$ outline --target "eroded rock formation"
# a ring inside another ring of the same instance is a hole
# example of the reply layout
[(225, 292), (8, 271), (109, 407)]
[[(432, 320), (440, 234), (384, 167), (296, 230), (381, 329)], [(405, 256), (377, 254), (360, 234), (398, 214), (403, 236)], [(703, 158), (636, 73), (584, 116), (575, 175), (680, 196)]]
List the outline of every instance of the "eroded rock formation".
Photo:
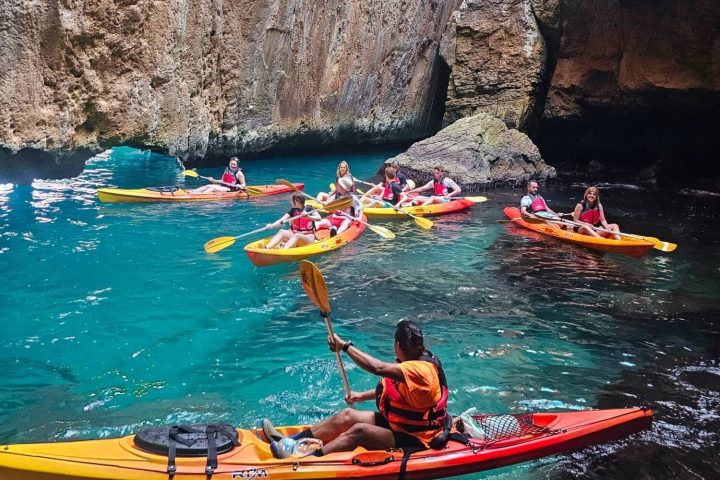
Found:
[(515, 129), (509, 129), (500, 119), (485, 113), (460, 119), (431, 137), (415, 143), (406, 152), (387, 161), (398, 160), (402, 167), (416, 182), (418, 186), (430, 180), (433, 167), (440, 164), (449, 176), (471, 190), (501, 183), (526, 181), (531, 178), (542, 180), (556, 175), (555, 169), (544, 162), (537, 148), (528, 136)]
[(441, 120), (445, 86), (438, 73), (438, 44), (455, 4), (451, 1), (363, 0), (318, 2), (301, 0), (232, 2), (217, 0), (66, 0), (58, 2), (29, 2), (14, 0), (0, 5), (0, 56), (5, 66), (0, 73), (0, 155), (8, 156), (26, 148), (67, 156), (81, 148), (97, 149), (121, 143), (161, 149), (189, 158), (224, 156), (230, 153), (257, 152), (279, 145), (355, 142), (380, 143), (413, 140), (436, 132)]

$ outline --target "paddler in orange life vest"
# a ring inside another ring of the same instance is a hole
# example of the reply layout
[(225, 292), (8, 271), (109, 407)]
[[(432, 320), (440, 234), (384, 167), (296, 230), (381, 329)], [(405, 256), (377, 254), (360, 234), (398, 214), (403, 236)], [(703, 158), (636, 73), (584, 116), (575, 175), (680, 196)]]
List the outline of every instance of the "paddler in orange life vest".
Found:
[(394, 346), (397, 359), (395, 363), (384, 362), (359, 349), (353, 342), (346, 342), (336, 334), (327, 340), (331, 351), (344, 352), (361, 368), (375, 375), (382, 377), (375, 389), (362, 392), (351, 392), (345, 400), (350, 404), (374, 400), (380, 412), (347, 408), (293, 436), (291, 440), (285, 439), (275, 430), (267, 419), (263, 420), (263, 433), (271, 444), (271, 450), (278, 459), (290, 456), (293, 442), (305, 438), (316, 438), (323, 441), (324, 446), (313, 453), (318, 456), (341, 451), (351, 451), (358, 447), (363, 447), (369, 450), (382, 450), (394, 448), (442, 448), (450, 426), (450, 418), (446, 411), (449, 391), (440, 361), (425, 348), (422, 331), (417, 323), (409, 320), (402, 320), (396, 326)]
[(537, 193), (539, 186), (538, 182), (534, 180), (530, 180), (527, 185), (527, 195), (523, 196), (520, 203), (521, 215), (530, 216), (531, 214), (540, 218), (551, 218), (558, 219), (561, 217), (549, 207), (543, 198)]
[(402, 193), (403, 189), (401, 184), (395, 174), (396, 169), (389, 165), (385, 170), (385, 178), (381, 184), (376, 185), (361, 197), (361, 201), (366, 199), (365, 207), (378, 207), (383, 208), (396, 205), (403, 199)]
[(310, 213), (313, 209), (309, 206), (305, 206), (305, 196), (301, 193), (294, 193), (291, 198), (291, 202), (292, 208), (279, 219), (272, 223), (266, 225), (267, 229), (276, 228), (286, 221), (291, 219), (289, 230), (285, 229), (278, 231), (276, 234), (265, 247), (267, 249), (276, 248), (280, 243), (284, 242), (283, 248), (290, 248), (295, 246), (301, 240), (305, 243), (312, 243), (316, 238), (314, 233), (316, 228), (314, 223), (321, 220), (320, 215), (315, 211)]
[(590, 185), (586, 190), (582, 201), (577, 204), (573, 213), (573, 218), (575, 222), (588, 224), (588, 226), (573, 227), (575, 231), (580, 233), (597, 237), (613, 238), (617, 240), (621, 240), (621, 235), (595, 230), (589, 226), (602, 227), (611, 232), (620, 232), (618, 224), (609, 224), (605, 218), (603, 206), (600, 202), (599, 188)]
[(237, 157), (231, 157), (229, 164), (226, 168), (220, 180), (216, 180), (210, 177), (211, 184), (200, 187), (189, 192), (196, 194), (199, 193), (218, 193), (241, 190), (245, 188), (246, 184), (244, 175), (239, 167), (239, 161)]
[(342, 233), (350, 227), (355, 219), (362, 219), (362, 206), (353, 194), (354, 184), (350, 177), (346, 176), (338, 179), (335, 191), (330, 194), (325, 204), (341, 198), (352, 195), (353, 199), (352, 205), (347, 209), (334, 212), (316, 224), (318, 229), (326, 228), (330, 230), (331, 237)]
[(413, 199), (413, 203), (417, 204), (420, 201), (422, 206), (438, 203), (442, 203), (450, 201), (452, 197), (459, 195), (462, 189), (451, 179), (445, 176), (443, 167), (437, 164), (433, 170), (433, 179), (424, 185), (408, 191), (407, 194), (424, 191), (429, 189), (433, 189), (434, 195), (430, 197), (418, 196)]

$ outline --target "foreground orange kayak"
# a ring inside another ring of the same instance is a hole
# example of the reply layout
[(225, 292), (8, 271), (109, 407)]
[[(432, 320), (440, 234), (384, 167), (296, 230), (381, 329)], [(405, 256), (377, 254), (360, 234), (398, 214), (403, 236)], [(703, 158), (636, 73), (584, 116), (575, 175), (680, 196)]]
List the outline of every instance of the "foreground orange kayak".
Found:
[[(204, 448), (195, 450), (194, 457), (180, 457), (183, 445), (177, 443), (177, 457), (169, 463), (167, 454), (149, 453), (145, 435), (109, 439), (33, 444), (8, 445), (0, 447), (0, 477), (4, 480), (79, 480), (83, 479), (150, 480), (159, 479), (196, 480), (357, 478), (397, 479), (403, 462), (403, 451), (369, 451), (359, 448), (351, 452), (339, 452), (320, 457), (311, 456), (276, 460), (258, 430), (237, 429), (237, 442), (223, 442), (224, 437), (215, 435), (218, 453), (215, 461), (207, 457)], [(651, 427), (653, 411), (644, 409), (633, 408), (557, 413), (533, 413), (509, 415), (472, 416), (482, 430), (482, 437), (465, 439), (465, 443), (451, 439), (445, 449), (420, 451), (411, 454), (407, 460), (405, 478), (412, 479), (438, 478), (491, 469), (582, 448), (596, 443), (614, 440)], [(278, 428), (281, 433), (291, 434), (305, 427)], [(162, 448), (167, 451), (167, 433)]]
[[(282, 263), (299, 261), (318, 254), (334, 250), (342, 247), (358, 238), (365, 228), (365, 224), (358, 222), (354, 222), (348, 229), (334, 237), (330, 237), (330, 233), (328, 229), (323, 229), (316, 231), (316, 241), (309, 244), (287, 248), (281, 248), (265, 249), (264, 246), (270, 241), (272, 237), (267, 238), (253, 242), (245, 246), (244, 250), (251, 262), (255, 265), (261, 267)], [(366, 223), (367, 219), (364, 215), (361, 220)]]
[(519, 209), (514, 207), (505, 207), (504, 214), (515, 223), (527, 229), (553, 237), (563, 241), (580, 245), (596, 250), (609, 253), (616, 253), (636, 257), (642, 257), (655, 245), (649, 241), (633, 239), (625, 239), (617, 240), (609, 238), (598, 238), (566, 230), (557, 225), (546, 223), (535, 224), (524, 221), (521, 217), (521, 213)]
[[(137, 203), (160, 202), (182, 202), (205, 201), (242, 200), (259, 196), (265, 196), (291, 192), (289, 187), (275, 184), (267, 185), (250, 186), (261, 193), (249, 195), (243, 191), (209, 193), (199, 194), (192, 193), (188, 190), (172, 187), (151, 187), (139, 189), (128, 189), (100, 188), (97, 192), (100, 201), (108, 203)], [(300, 183), (293, 184), (300, 190), (304, 189), (304, 184)]]

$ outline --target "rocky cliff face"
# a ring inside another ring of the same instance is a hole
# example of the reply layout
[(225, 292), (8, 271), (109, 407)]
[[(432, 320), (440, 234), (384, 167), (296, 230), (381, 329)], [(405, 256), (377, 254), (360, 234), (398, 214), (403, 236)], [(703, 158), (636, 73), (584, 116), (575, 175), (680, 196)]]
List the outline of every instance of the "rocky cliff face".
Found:
[(62, 158), (120, 143), (159, 148), (186, 158), (224, 156), (230, 153), (257, 152), (279, 145), (312, 144), (350, 141), (380, 143), (417, 139), (437, 131), (441, 120), (445, 86), (439, 79), (438, 44), (454, 6), (453, 1), (364, 0), (348, 1), (264, 0), (225, 1), (219, 0), (65, 0), (58, 2), (32, 2), (13, 0), (0, 5), (0, 55), (5, 65), (0, 74), (0, 156), (7, 158), (18, 152), (51, 152)]
[(0, 4), (0, 58), (6, 66), (0, 70), (0, 172), (18, 158), (23, 162), (81, 165), (90, 152), (119, 143), (154, 148), (209, 164), (236, 153), (252, 155), (274, 148), (402, 142), (423, 138), (461, 118), (486, 112), (529, 134), (549, 161), (633, 162), (640, 158), (651, 164), (706, 165), (717, 177), (717, 163), (704, 159), (720, 150), (720, 31), (720, 3), (703, 0), (672, 1), (571, 0), (248, 0), (241, 2), (214, 0), (63, 0), (59, 2), (6, 1)]

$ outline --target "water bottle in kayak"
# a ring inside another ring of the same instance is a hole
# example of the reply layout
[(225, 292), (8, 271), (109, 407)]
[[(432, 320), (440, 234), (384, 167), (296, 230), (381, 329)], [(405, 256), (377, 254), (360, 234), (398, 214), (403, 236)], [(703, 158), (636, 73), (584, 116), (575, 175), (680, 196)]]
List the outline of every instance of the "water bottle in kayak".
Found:
[(296, 441), (294, 448), (293, 456), (300, 457), (313, 454), (317, 450), (323, 448), (323, 441), (319, 439), (313, 438), (303, 438)]

